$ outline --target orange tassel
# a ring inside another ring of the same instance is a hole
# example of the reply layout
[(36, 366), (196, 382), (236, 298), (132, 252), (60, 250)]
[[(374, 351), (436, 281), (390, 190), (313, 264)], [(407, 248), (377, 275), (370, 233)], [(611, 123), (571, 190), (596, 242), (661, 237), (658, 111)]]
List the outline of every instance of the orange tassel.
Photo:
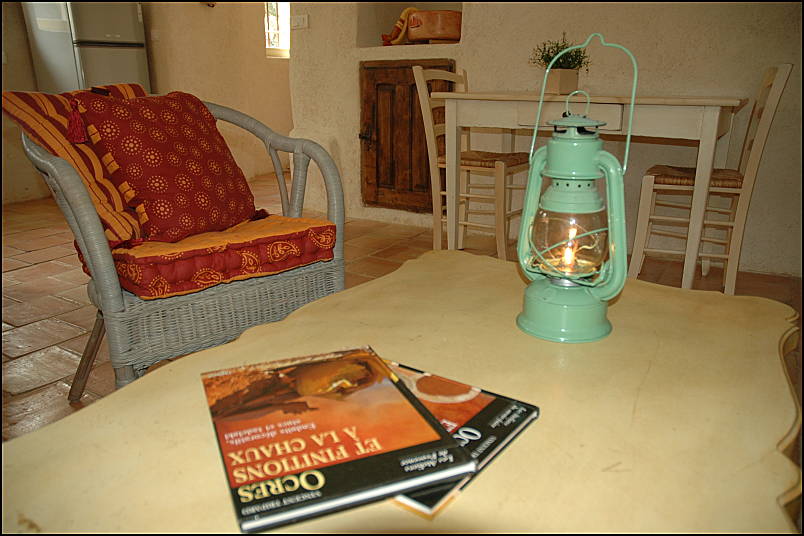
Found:
[(88, 141), (86, 132), (86, 128), (78, 108), (79, 107), (79, 103), (77, 99), (70, 99), (71, 110), (69, 118), (67, 138), (72, 143), (84, 143)]

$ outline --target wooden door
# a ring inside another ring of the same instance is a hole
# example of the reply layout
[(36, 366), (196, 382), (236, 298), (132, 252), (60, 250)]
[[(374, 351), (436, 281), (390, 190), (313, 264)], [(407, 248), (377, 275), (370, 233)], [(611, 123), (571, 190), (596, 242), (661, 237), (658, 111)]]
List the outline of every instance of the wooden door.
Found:
[[(454, 72), (455, 62), (450, 59), (434, 59), (430, 60), (402, 60), (368, 61), (360, 63), (361, 121), (361, 190), (364, 203), (369, 206), (377, 206), (416, 212), (432, 212), (427, 149), (424, 130), (415, 82), (411, 67), (415, 65), (446, 70)], [(450, 91), (452, 83), (444, 81), (433, 81), (432, 91)]]

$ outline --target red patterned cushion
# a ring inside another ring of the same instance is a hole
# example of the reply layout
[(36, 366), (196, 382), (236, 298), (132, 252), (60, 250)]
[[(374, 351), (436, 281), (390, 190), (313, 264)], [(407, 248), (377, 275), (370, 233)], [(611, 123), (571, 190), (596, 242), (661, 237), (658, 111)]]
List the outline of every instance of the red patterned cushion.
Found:
[[(108, 173), (89, 144), (74, 144), (69, 141), (68, 133), (72, 109), (71, 100), (77, 92), (65, 93), (57, 95), (34, 92), (4, 91), (2, 95), (2, 110), (30, 137), (51, 154), (64, 159), (74, 167), (82, 179), (102, 223), (107, 238), (113, 246), (129, 239), (138, 239), (142, 234), (135, 212), (128, 207), (119, 191), (111, 181)], [(146, 96), (144, 89), (139, 84), (119, 84), (101, 87), (110, 93), (109, 100), (129, 99)]]
[(335, 240), (335, 227), (330, 221), (304, 218), (289, 218), (277, 215), (271, 215), (263, 219), (245, 222), (224, 231), (198, 234), (174, 243), (147, 241), (133, 247), (113, 249), (112, 254), (122, 287), (144, 299), (152, 299), (192, 293), (222, 283), (277, 273), (313, 263), (332, 259)]
[(255, 214), (254, 200), (242, 171), (238, 166), (216, 126), (216, 120), (199, 99), (187, 93), (175, 92), (162, 96), (144, 97), (122, 101), (89, 92), (76, 94), (90, 139), (127, 203), (136, 211), (146, 240), (174, 242), (199, 233), (223, 230), (252, 218)]

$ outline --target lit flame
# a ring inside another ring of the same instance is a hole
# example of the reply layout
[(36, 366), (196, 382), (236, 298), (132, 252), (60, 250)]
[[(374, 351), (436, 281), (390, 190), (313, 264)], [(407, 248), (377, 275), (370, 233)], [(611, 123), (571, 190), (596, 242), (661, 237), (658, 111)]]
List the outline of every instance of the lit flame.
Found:
[(574, 263), (575, 253), (571, 247), (566, 247), (564, 250), (562, 262), (565, 266), (571, 267)]
[(563, 253), (562, 261), (563, 265), (570, 268), (574, 267), (575, 261), (574, 239), (577, 234), (577, 228), (573, 227), (569, 227), (569, 232), (568, 241)]

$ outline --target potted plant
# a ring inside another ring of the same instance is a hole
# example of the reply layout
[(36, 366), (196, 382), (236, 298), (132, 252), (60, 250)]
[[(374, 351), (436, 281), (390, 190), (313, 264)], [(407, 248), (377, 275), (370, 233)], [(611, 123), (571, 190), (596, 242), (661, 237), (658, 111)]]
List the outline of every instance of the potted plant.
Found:
[[(553, 65), (548, 76), (545, 89), (545, 94), (567, 94), (578, 89), (578, 72), (583, 67), (588, 68), (590, 61), (585, 49), (579, 48), (562, 55)], [(566, 40), (566, 33), (563, 33), (560, 41), (546, 41), (533, 50), (529, 59), (529, 63), (546, 69), (550, 63), (560, 52), (574, 45)]]

